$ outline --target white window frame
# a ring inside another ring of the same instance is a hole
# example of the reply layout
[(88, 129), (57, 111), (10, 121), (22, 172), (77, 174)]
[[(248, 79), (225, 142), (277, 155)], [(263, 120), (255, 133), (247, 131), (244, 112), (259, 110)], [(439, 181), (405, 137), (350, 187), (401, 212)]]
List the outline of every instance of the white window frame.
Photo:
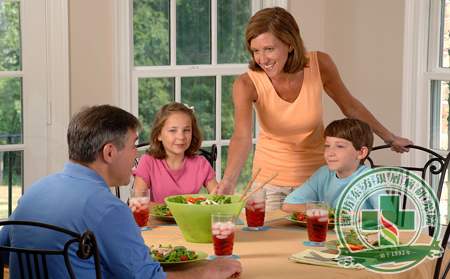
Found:
[[(113, 0), (114, 52), (114, 76), (115, 78), (113, 96), (114, 105), (118, 106), (130, 112), (134, 112), (132, 105), (133, 101), (133, 95), (137, 93), (132, 91), (133, 75), (136, 68), (144, 69), (153, 67), (134, 67), (133, 63), (134, 59), (133, 52), (133, 25), (131, 13), (132, 13), (133, 0)], [(279, 6), (287, 9), (287, 0), (252, 0), (253, 12), (266, 7)], [(204, 69), (208, 72), (207, 68), (217, 65), (217, 57), (215, 52), (212, 56), (212, 65), (188, 66), (178, 66), (175, 68), (181, 72)], [(175, 63), (176, 45), (175, 32), (172, 32), (170, 51), (172, 56), (171, 63)], [(241, 67), (245, 64), (232, 64), (228, 65), (224, 65), (224, 75), (228, 74), (227, 70), (231, 67)], [(217, 44), (217, 35), (213, 29), (212, 40), (212, 50)], [(217, 0), (211, 0), (211, 10), (216, 12)], [(157, 73), (161, 70), (168, 69), (170, 66), (157, 66), (158, 70), (153, 72)], [(171, 8), (171, 16), (176, 16), (174, 8)], [(171, 24), (175, 24), (174, 20)], [(138, 76), (133, 77), (138, 79)], [(170, 5), (173, 7), (176, 5)]]
[[(69, 122), (69, 63), (68, 40), (68, 0), (57, 1), (41, 0), (37, 1), (15, 0), (2, 1), (3, 2), (20, 2), (21, 37), (22, 35), (21, 50), (23, 65), (21, 71), (13, 72), (0, 72), (0, 77), (23, 77), (23, 134), (24, 140), (23, 144), (0, 146), (0, 151), (24, 151), (23, 179), (24, 191), (37, 180), (54, 172), (60, 171), (67, 159), (67, 145), (66, 141), (67, 126)], [(43, 119), (46, 124), (46, 133), (42, 133)]]
[[(445, 69), (439, 68), (439, 62), (438, 51), (434, 51), (434, 55), (428, 55), (428, 48), (438, 50), (439, 48), (439, 31), (440, 7), (441, 1), (405, 0), (405, 26), (404, 41), (403, 74), (402, 108), (402, 133), (408, 138), (413, 139), (414, 144), (430, 148), (430, 98), (431, 90), (430, 85), (432, 80), (450, 80), (450, 69)], [(402, 164), (420, 164), (425, 158), (411, 153), (412, 156), (402, 156)], [(445, 156), (447, 152), (434, 149)]]
[[(431, 130), (430, 124), (431, 114), (431, 82), (434, 80), (450, 80), (450, 68), (440, 68), (439, 53), (441, 41), (440, 38), (441, 0), (431, 0), (427, 1), (419, 0), (405, 0), (405, 24), (404, 47), (403, 81), (402, 104), (403, 108), (402, 115), (402, 133), (409, 138), (414, 140), (414, 144), (430, 148)], [(418, 155), (413, 153), (412, 156), (402, 156), (402, 165), (418, 165), (427, 160), (426, 155)], [(446, 157), (448, 151), (437, 149), (432, 150)], [(447, 222), (450, 217), (449, 212), (449, 208), (447, 208)]]
[(48, 123), (49, 127), (48, 148), (48, 162), (49, 166), (48, 174), (56, 173), (62, 170), (68, 159), (67, 131), (71, 116), (70, 113), (70, 84), (69, 41), (69, 27), (68, 0), (64, 0), (54, 1), (46, 0), (46, 7), (47, 57), (47, 64), (48, 98), (49, 102), (48, 107)]
[[(171, 32), (170, 45), (171, 66), (134, 67), (133, 42), (133, 24), (132, 20), (133, 0), (113, 0), (114, 20), (114, 34), (115, 52), (114, 66), (115, 80), (113, 98), (115, 105), (129, 111), (137, 116), (138, 114), (138, 78), (150, 77), (154, 78), (175, 77), (175, 101), (179, 101), (181, 97), (181, 93), (180, 86), (182, 77), (203, 76), (216, 76), (215, 87), (216, 85), (216, 134), (221, 135), (221, 93), (221, 77), (228, 75), (236, 75), (244, 73), (248, 68), (248, 63), (238, 64), (217, 64), (217, 52), (212, 52), (211, 65), (196, 65), (176, 66), (176, 32)], [(252, 13), (266, 7), (279, 6), (287, 9), (287, 0), (252, 0)], [(217, 43), (217, 28), (215, 28), (217, 14), (217, 0), (211, 0), (212, 22), (211, 49), (216, 49)], [(215, 143), (219, 149), (217, 161), (221, 162), (221, 156), (220, 147), (229, 145), (230, 140), (221, 140), (218, 136), (217, 140), (211, 141), (204, 141), (202, 146), (210, 146)], [(169, 0), (172, 1), (170, 9), (171, 18), (176, 18), (176, 0)], [(216, 164), (216, 177), (220, 182), (221, 168), (220, 164)], [(256, 139), (259, 132), (259, 127), (256, 122), (255, 137), (252, 144), (256, 144)], [(171, 21), (171, 29), (175, 31), (176, 25), (176, 21)]]
[(21, 48), (22, 70), (13, 72), (0, 72), (0, 77), (22, 77), (22, 128), (23, 144), (0, 145), (0, 151), (23, 151), (23, 167), (22, 171), (23, 181), (23, 193), (32, 184), (42, 178), (55, 172), (61, 171), (68, 157), (68, 150), (66, 136), (70, 116), (69, 111), (69, 68), (68, 33), (68, 0), (53, 1), (47, 0), (0, 0), (0, 2), (20, 2)]

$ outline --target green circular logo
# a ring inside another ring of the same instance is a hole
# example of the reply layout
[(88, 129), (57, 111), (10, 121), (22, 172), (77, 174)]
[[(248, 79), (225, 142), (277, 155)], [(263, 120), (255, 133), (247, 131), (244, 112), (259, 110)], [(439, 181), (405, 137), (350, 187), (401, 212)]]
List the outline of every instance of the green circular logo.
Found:
[[(420, 177), (404, 169), (390, 167), (373, 169), (360, 175), (348, 185), (339, 200), (336, 211), (336, 229), (338, 236), (339, 264), (348, 267), (362, 266), (372, 271), (382, 273), (396, 273), (405, 271), (416, 266), (427, 258), (431, 259), (439, 257), (444, 253), (438, 238), (441, 227), (439, 220), (439, 203), (431, 187)], [(435, 234), (431, 237), (421, 236), (422, 229), (428, 229)], [(375, 205), (373, 209), (367, 206), (368, 204)]]

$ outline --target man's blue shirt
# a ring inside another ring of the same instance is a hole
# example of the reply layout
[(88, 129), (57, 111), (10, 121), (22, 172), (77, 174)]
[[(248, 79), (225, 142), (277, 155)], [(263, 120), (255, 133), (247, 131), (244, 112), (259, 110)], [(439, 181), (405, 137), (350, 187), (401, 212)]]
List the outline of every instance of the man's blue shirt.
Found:
[[(98, 174), (89, 168), (73, 163), (66, 163), (63, 171), (44, 178), (31, 185), (19, 200), (18, 205), (8, 220), (26, 220), (47, 223), (81, 233), (88, 229), (94, 232), (99, 248), (102, 273), (102, 278), (166, 278), (167, 274), (163, 272), (160, 264), (152, 259), (131, 211), (125, 203), (112, 194), (105, 180)], [(61, 248), (70, 237), (59, 234), (51, 235), (46, 231), (36, 228), (25, 227), (26, 230), (34, 230), (32, 235), (20, 227), (5, 226), (0, 232), (0, 245), (22, 246), (37, 249), (48, 249)], [(72, 247), (71, 251), (72, 267), (77, 278), (92, 278), (95, 274), (92, 256), (88, 261), (79, 259), (75, 254), (76, 247)], [(59, 257), (54, 259), (50, 256), (47, 261), (50, 268), (50, 278), (64, 278), (68, 277), (64, 261)], [(10, 258), (10, 273), (13, 279), (18, 276), (18, 263), (15, 257)], [(11, 235), (14, 237), (11, 244)]]

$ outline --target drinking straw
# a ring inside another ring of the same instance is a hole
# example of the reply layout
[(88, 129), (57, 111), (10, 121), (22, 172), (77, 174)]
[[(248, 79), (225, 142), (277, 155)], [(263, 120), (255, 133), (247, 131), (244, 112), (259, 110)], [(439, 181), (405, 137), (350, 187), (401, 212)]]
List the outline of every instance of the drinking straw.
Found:
[(255, 173), (252, 177), (246, 188), (243, 193), (238, 202), (241, 202), (243, 199), (245, 195), (248, 191), (251, 185), (254, 181), (258, 175), (261, 170), (261, 168), (258, 168)]
[(248, 195), (242, 200), (245, 200), (249, 198), (249, 197), (264, 186), (273, 179), (277, 176), (278, 176), (278, 172), (275, 172), (275, 173), (260, 185), (255, 189)]

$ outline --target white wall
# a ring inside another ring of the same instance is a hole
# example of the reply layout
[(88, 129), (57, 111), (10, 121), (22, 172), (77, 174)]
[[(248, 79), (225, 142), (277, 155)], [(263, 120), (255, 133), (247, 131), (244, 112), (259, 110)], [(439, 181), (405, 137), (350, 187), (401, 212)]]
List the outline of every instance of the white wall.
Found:
[[(363, 103), (382, 124), (392, 132), (399, 136), (401, 129), (402, 70), (404, 23), (404, 0), (379, 0), (375, 1), (367, 0), (341, 0), (337, 1), (325, 0), (290, 0), (288, 9), (294, 16), (298, 22), (303, 39), (308, 50), (317, 50), (326, 52), (331, 56), (340, 71), (341, 77), (352, 94)], [(345, 117), (330, 97), (324, 94), (324, 119), (325, 125), (336, 119)], [(391, 152), (391, 162), (400, 162), (400, 158)], [(384, 144), (377, 136), (374, 145)]]
[(113, 104), (113, 25), (112, 19), (113, 13), (111, 0), (69, 0), (69, 41), (70, 63), (70, 99), (71, 115), (77, 112), (81, 107), (102, 104)]

